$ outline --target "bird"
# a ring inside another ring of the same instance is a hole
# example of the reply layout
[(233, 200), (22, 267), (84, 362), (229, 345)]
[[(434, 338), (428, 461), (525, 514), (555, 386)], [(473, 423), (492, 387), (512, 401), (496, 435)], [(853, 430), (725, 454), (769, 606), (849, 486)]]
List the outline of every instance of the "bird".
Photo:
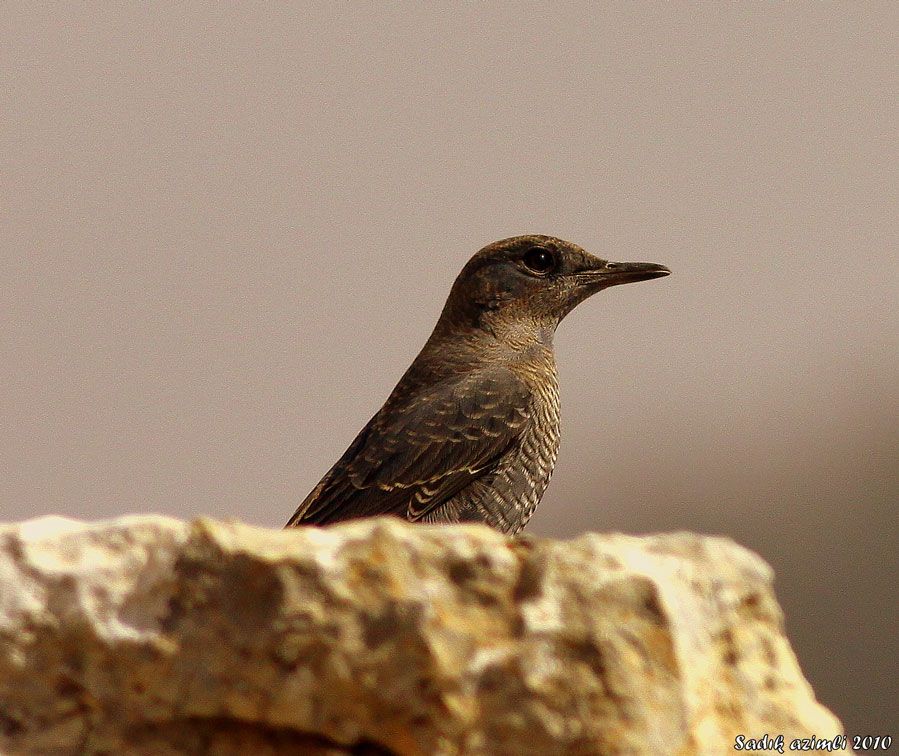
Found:
[(474, 255), (457, 276), (432, 334), (385, 402), (295, 512), (285, 527), (326, 524), (379, 515), (392, 515), (417, 523), (482, 523), (507, 534), (517, 535), (531, 518), (550, 481), (560, 445), (560, 398), (552, 338), (559, 323), (573, 308), (592, 295), (611, 286), (668, 276), (670, 269), (660, 264), (608, 262), (567, 241), (547, 235), (528, 234), (492, 242)]

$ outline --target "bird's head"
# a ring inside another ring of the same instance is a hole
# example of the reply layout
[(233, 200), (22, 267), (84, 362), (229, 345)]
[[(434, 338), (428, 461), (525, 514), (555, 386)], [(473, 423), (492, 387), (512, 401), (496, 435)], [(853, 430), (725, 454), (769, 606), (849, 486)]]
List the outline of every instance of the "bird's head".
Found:
[(652, 279), (670, 274), (669, 268), (653, 263), (626, 263), (610, 262), (592, 255), (573, 243), (544, 235), (523, 235), (495, 242), (477, 252), (465, 266), (455, 281), (441, 318), (447, 324), (463, 324), (492, 331), (513, 327), (517, 330), (531, 326), (550, 335), (561, 320), (578, 304), (596, 292), (615, 285)]

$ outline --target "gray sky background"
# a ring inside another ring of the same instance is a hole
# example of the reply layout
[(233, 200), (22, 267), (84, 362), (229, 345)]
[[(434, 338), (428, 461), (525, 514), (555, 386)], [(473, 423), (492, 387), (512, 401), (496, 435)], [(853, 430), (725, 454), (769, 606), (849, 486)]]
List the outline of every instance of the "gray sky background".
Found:
[(897, 736), (896, 590), (899, 465), (897, 78), (899, 3), (797, 3), (783, 4), (371, 4), (5, 5), (0, 16), (0, 260), (3, 324), (0, 334), (0, 519), (15, 520), (50, 512), (88, 519), (139, 511), (238, 518), (278, 528), (377, 409), (430, 332), (454, 277), (470, 255), (489, 241), (526, 231), (561, 235), (608, 259), (664, 262), (672, 277), (600, 293), (569, 316), (556, 336), (563, 405), (563, 445), (555, 477), (528, 531), (563, 538), (588, 530), (656, 531), (682, 529), (730, 535), (773, 563), (791, 638), (817, 694), (856, 734)]

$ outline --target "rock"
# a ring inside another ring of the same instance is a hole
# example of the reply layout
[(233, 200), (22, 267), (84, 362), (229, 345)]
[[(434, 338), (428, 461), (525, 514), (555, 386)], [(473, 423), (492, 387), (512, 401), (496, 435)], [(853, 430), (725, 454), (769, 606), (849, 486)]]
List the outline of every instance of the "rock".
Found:
[(638, 537), (589, 534), (569, 542), (507, 538), (482, 526), (418, 526), (391, 519), (359, 521), (325, 529), (270, 530), (206, 520), (188, 523), (155, 515), (88, 524), (49, 517), (0, 528), (0, 751), (10, 754), (138, 753), (301, 754), (389, 753), (410, 754), (706, 754), (731, 752), (736, 736), (832, 737), (843, 731), (838, 721), (815, 701), (784, 635), (782, 615), (771, 590), (772, 571), (757, 556), (725, 539), (682, 534)]

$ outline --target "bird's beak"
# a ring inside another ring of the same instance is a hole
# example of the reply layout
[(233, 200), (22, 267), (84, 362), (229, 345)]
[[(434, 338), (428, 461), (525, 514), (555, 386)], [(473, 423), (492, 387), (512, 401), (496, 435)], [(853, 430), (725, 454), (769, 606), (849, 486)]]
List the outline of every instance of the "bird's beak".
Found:
[(658, 264), (637, 262), (633, 263), (623, 263), (609, 262), (601, 273), (601, 277), (605, 279), (608, 286), (641, 281), (667, 276), (671, 272), (667, 267)]
[(605, 288), (616, 285), (653, 279), (669, 275), (671, 271), (665, 266), (653, 263), (633, 262), (634, 263), (608, 262), (603, 261), (601, 265), (577, 272), (577, 276), (581, 282), (589, 285), (595, 289)]

